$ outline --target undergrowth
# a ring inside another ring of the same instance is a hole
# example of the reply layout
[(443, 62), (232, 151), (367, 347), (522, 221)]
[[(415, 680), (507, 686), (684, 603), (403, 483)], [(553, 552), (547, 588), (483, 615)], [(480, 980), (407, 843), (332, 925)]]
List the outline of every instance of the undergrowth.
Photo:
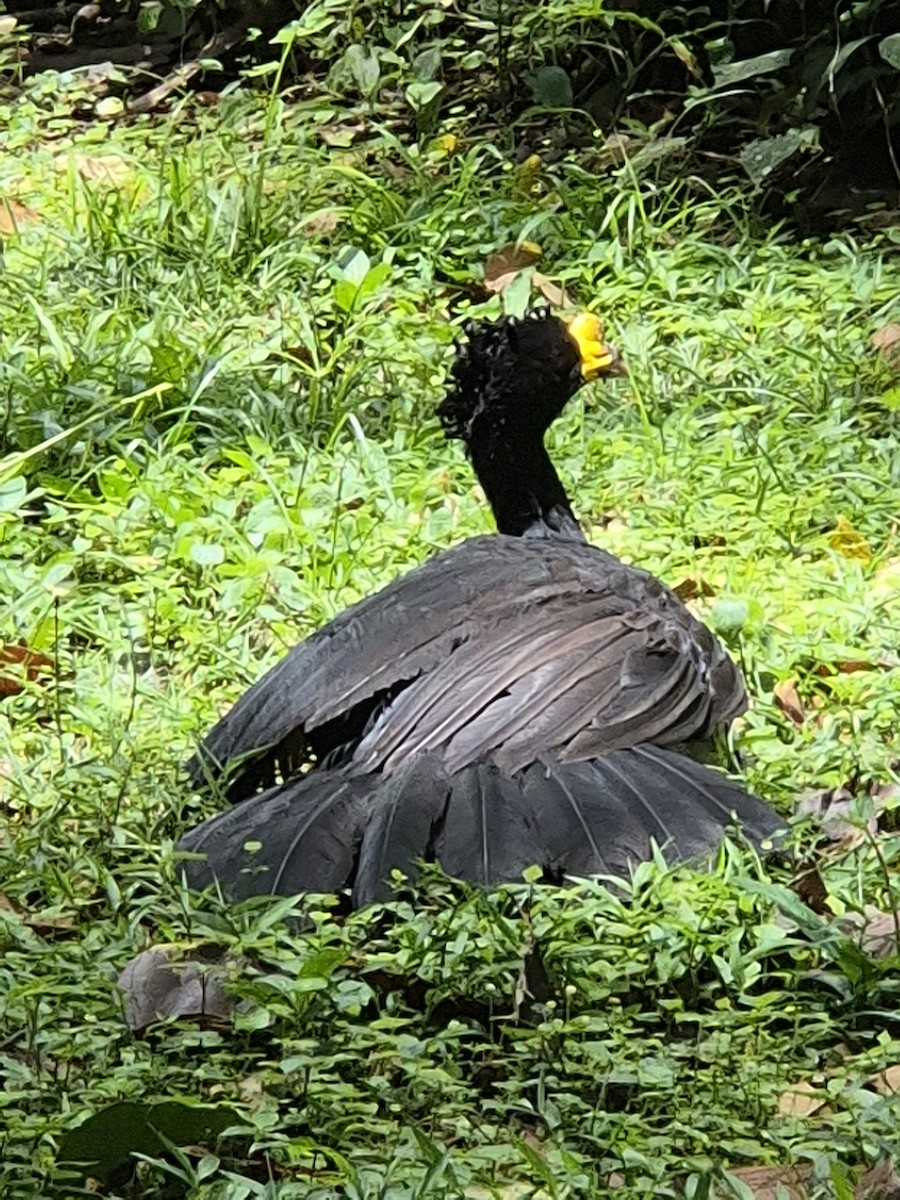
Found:
[[(11, 1197), (82, 1194), (55, 1161), (61, 1138), (115, 1101), (189, 1100), (226, 1106), (229, 1127), (215, 1153), (148, 1154), (133, 1184), (107, 1179), (105, 1194), (141, 1197), (567, 1195), (742, 1195), (722, 1171), (750, 1163), (808, 1161), (821, 1195), (851, 1196), (854, 1170), (896, 1150), (897, 1099), (871, 1081), (898, 1061), (896, 958), (875, 958), (847, 917), (896, 910), (898, 467), (896, 374), (870, 342), (897, 314), (897, 241), (806, 241), (754, 224), (738, 184), (666, 183), (630, 162), (603, 184), (574, 160), (527, 166), (514, 162), (501, 136), (401, 141), (387, 129), (341, 148), (323, 144), (310, 111), (233, 93), (213, 112), (183, 107), (168, 120), (54, 134), (52, 94), (38, 85), (0, 160), (0, 190), (11, 218), (0, 277), (0, 551), (4, 581), (0, 641), (47, 658), (7, 670), (0, 713), (0, 1068), (3, 1072), (0, 1192)], [(554, 429), (551, 447), (593, 541), (679, 585), (740, 656), (755, 700), (734, 741), (746, 782), (790, 816), (803, 793), (848, 787), (857, 828), (816, 858), (827, 898), (811, 913), (786, 886), (789, 868), (725, 850), (712, 873), (647, 864), (629, 886), (508, 887), (489, 897), (432, 879), (390, 905), (347, 917), (329, 900), (225, 908), (187, 895), (174, 880), (172, 841), (207, 810), (188, 791), (178, 767), (217, 714), (298, 638), (412, 564), (490, 525), (483, 498), (433, 418), (453, 338), (463, 316), (524, 307), (529, 273), (496, 298), (481, 283), (487, 254), (518, 238), (540, 243), (543, 271), (604, 316), (629, 365), (630, 379), (591, 390)], [(174, 1021), (137, 1038), (125, 1026), (115, 978), (136, 951), (160, 942), (215, 946), (232, 965), (238, 1010), (227, 1022)], [(823, 1098), (802, 1112), (783, 1101), (797, 1083)], [(792, 721), (783, 700), (790, 681), (803, 712)]]

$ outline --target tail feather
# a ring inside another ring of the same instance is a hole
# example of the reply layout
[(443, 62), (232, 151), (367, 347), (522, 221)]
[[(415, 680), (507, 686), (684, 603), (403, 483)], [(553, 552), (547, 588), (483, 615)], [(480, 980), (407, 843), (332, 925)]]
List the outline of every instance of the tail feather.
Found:
[(448, 874), (474, 882), (488, 884), (502, 880), (520, 879), (526, 868), (541, 861), (542, 851), (538, 817), (518, 780), (503, 773), (495, 764), (482, 762), (463, 769), (451, 776), (451, 790), (443, 825), (435, 844), (435, 859)]
[(210, 818), (189, 832), (179, 843), (179, 849), (206, 857), (184, 862), (184, 877), (191, 887), (202, 888), (217, 880), (228, 899), (237, 900), (260, 894), (294, 894), (303, 891), (329, 892), (343, 889), (352, 880), (368, 814), (369, 781), (338, 772), (309, 775), (256, 796)]
[(623, 875), (651, 855), (655, 843), (672, 863), (695, 858), (715, 848), (730, 828), (739, 828), (755, 844), (773, 836), (783, 824), (772, 809), (717, 771), (671, 751), (643, 745), (573, 764), (548, 758), (510, 775), (491, 762), (477, 762), (450, 775), (435, 755), (418, 755), (392, 775), (354, 773), (353, 769), (321, 770), (253, 798), (205, 822), (186, 836), (179, 848), (207, 855), (205, 861), (186, 862), (185, 875), (191, 886), (204, 886), (216, 878), (229, 898), (240, 899), (254, 894), (332, 891), (350, 887), (355, 906), (385, 897), (393, 868), (414, 877), (419, 860), (436, 861), (449, 875), (482, 884), (520, 879), (527, 866), (538, 865), (547, 876), (606, 874)]

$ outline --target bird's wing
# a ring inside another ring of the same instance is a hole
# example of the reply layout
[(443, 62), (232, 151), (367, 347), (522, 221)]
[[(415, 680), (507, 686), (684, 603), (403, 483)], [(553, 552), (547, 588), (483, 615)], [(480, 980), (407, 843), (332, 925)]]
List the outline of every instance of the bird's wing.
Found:
[(742, 710), (745, 700), (739, 673), (712, 635), (656, 579), (590, 546), (565, 539), (475, 538), (433, 559), (352, 608), (304, 642), (264, 676), (211, 731), (190, 767), (196, 781), (247, 755), (265, 751), (237, 774), (236, 796), (248, 795), (273, 765), (350, 743), (354, 761), (367, 769), (393, 771), (413, 752), (434, 751), (453, 771), (489, 753), (507, 770), (517, 770), (548, 751), (573, 761), (646, 740), (669, 744), (708, 734)]

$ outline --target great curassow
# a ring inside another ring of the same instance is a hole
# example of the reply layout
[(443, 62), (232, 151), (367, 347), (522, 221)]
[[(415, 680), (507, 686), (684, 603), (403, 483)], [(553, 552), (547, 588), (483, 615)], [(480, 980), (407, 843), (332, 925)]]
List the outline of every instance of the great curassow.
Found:
[(473, 538), (431, 560), (349, 609), (296, 647), (249, 690), (207, 735), (188, 768), (195, 787), (222, 784), (236, 806), (207, 820), (184, 837), (179, 848), (203, 857), (185, 860), (186, 879), (196, 887), (217, 880), (226, 897), (348, 889), (358, 906), (384, 896), (394, 867), (414, 876), (417, 860), (435, 861), (450, 875), (485, 884), (516, 879), (536, 864), (548, 879), (623, 872), (650, 855), (655, 841), (672, 860), (688, 859), (716, 846), (732, 824), (758, 843), (780, 826), (774, 811), (730, 780), (675, 749), (722, 731), (747, 703), (740, 672), (713, 635), (655, 578), (587, 544), (543, 442), (546, 431), (584, 381), (615, 373), (618, 361), (597, 318), (584, 313), (568, 325), (543, 310), (522, 320), (468, 325), (452, 371), (452, 388), (438, 411), (447, 438), (462, 439), (497, 521), (498, 534)]

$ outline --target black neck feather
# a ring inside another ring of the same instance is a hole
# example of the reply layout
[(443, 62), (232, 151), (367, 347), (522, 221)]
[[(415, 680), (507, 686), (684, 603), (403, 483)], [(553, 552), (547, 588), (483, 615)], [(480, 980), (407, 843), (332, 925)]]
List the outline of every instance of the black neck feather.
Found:
[(572, 536), (579, 528), (567, 495), (539, 434), (527, 439), (506, 437), (503, 430), (493, 430), (469, 441), (467, 447), (474, 470), (490, 504), (499, 533), (517, 536), (532, 533), (564, 532)]

